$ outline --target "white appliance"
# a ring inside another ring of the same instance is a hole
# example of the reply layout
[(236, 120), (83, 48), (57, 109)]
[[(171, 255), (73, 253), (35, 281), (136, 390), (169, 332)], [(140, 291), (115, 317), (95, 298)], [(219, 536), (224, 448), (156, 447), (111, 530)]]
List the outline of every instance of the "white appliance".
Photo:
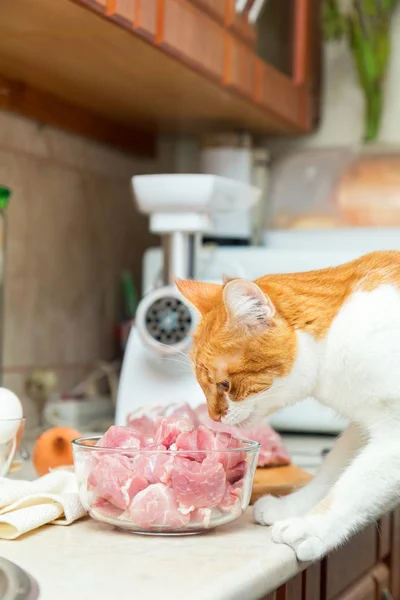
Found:
[[(277, 231), (266, 234), (264, 247), (198, 247), (189, 254), (183, 247), (189, 243), (187, 232), (201, 231), (214, 207), (230, 205), (236, 201), (253, 203), (257, 195), (253, 187), (235, 182), (212, 176), (199, 175), (195, 186), (194, 179), (183, 181), (182, 177), (196, 177), (178, 175), (159, 181), (159, 198), (154, 201), (151, 179), (145, 176), (132, 179), (139, 207), (144, 211), (151, 213), (151, 230), (167, 234), (164, 253), (161, 248), (150, 249), (145, 253), (143, 261), (143, 287), (144, 297), (138, 309), (136, 326), (130, 334), (122, 369), (117, 405), (116, 422), (123, 425), (128, 413), (135, 408), (145, 405), (185, 401), (193, 406), (203, 401), (204, 397), (185, 358), (190, 346), (190, 334), (195, 326), (197, 317), (179, 296), (174, 287), (160, 287), (166, 280), (166, 265), (170, 264), (171, 248), (182, 248), (182, 253), (176, 252), (175, 275), (192, 275), (199, 279), (220, 281), (223, 275), (254, 279), (268, 273), (304, 271), (338, 265), (370, 251), (400, 248), (400, 229), (357, 229), (313, 231)], [(283, 431), (335, 434), (347, 424), (328, 409), (309, 399), (270, 417), (270, 422), (277, 429)], [(174, 340), (174, 344), (161, 344), (150, 335), (146, 323), (150, 311), (154, 309), (168, 317), (165, 301), (172, 301), (188, 322), (183, 327), (182, 338)], [(188, 188), (191, 192), (191, 206), (196, 212), (196, 219), (188, 213), (179, 213), (188, 209)], [(164, 201), (164, 217), (157, 212)], [(240, 191), (247, 193), (240, 197)]]
[[(200, 154), (200, 172), (217, 175), (259, 187), (264, 198), (266, 193), (269, 169), (269, 151), (263, 147), (254, 147), (251, 135), (244, 133), (230, 134), (206, 137)], [(232, 210), (228, 213), (215, 210), (212, 216), (212, 226), (207, 236), (212, 241), (217, 240), (225, 245), (247, 245), (253, 240), (259, 241), (264, 209), (264, 202), (259, 202), (257, 206), (252, 207), (240, 205), (237, 210)]]
[(180, 295), (173, 283), (173, 277), (197, 277), (197, 254), (200, 234), (210, 229), (213, 215), (216, 211), (229, 213), (239, 208), (251, 207), (259, 200), (260, 190), (248, 184), (215, 175), (181, 175), (154, 175), (133, 177), (132, 181), (134, 196), (139, 210), (150, 215), (150, 231), (162, 235), (163, 253), (159, 252), (160, 260), (155, 270), (153, 284), (147, 290), (137, 309), (135, 324), (129, 335), (123, 362), (117, 399), (116, 424), (125, 424), (128, 413), (141, 406), (186, 401), (195, 406), (205, 400), (189, 363), (188, 354), (191, 344), (191, 334), (196, 326), (197, 314)]

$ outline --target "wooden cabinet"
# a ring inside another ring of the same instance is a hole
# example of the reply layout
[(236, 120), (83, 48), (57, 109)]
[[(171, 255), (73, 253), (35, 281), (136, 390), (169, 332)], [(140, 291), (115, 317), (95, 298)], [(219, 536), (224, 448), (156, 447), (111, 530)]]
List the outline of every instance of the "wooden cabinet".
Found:
[[(2, 12), (2, 35), (0, 39), (0, 75), (3, 91), (0, 98), (0, 108), (18, 111), (59, 126), (91, 133), (97, 131), (97, 136), (120, 141), (120, 145), (138, 149), (151, 146), (142, 135), (155, 135), (157, 131), (199, 133), (240, 129), (258, 135), (300, 134), (310, 132), (317, 122), (320, 43), (319, 27), (321, 0), (267, 0), (258, 21), (252, 24), (249, 19), (255, 0), (244, 2), (242, 11), (238, 13), (236, 0), (5, 0), (8, 9)], [(53, 110), (40, 110), (42, 104), (54, 106)]]
[(268, 0), (259, 18), (257, 26), (258, 53), (263, 60), (299, 84), (308, 83), (315, 77), (314, 70), (316, 66), (313, 55), (313, 46), (316, 42), (316, 36), (320, 35), (319, 27), (320, 27), (319, 13), (321, 5), (321, 0), (287, 0), (283, 2), (279, 0)]
[(389, 570), (385, 564), (378, 564), (377, 566), (348, 589), (339, 596), (338, 595), (337, 600), (390, 600), (391, 598), (389, 588)]
[(390, 554), (391, 548), (391, 523), (392, 515), (387, 515), (382, 518), (378, 524), (378, 559), (383, 560)]
[(183, 3), (179, 0), (165, 0), (162, 24), (159, 31), (157, 41), (160, 45), (170, 51), (182, 60), (220, 80), (223, 75), (225, 51), (225, 40), (220, 26), (207, 14), (200, 12), (188, 3)]
[(192, 3), (205, 12), (209, 14), (214, 18), (221, 24), (225, 24), (226, 14), (226, 0), (191, 0)]
[(114, 17), (119, 20), (120, 19), (123, 23), (125, 22), (129, 24), (133, 21), (135, 13), (135, 0), (109, 0), (106, 4), (106, 14)]
[(378, 536), (376, 525), (372, 525), (352, 538), (346, 545), (338, 550), (333, 552), (325, 559), (324, 596), (326, 600), (334, 600), (344, 590), (370, 570), (371, 570), (376, 563), (377, 558)]
[(223, 81), (226, 85), (251, 98), (256, 97), (256, 79), (257, 57), (243, 42), (228, 35), (226, 42), (225, 68)]
[(400, 507), (392, 514), (391, 533), (391, 543), (389, 563), (390, 565), (390, 588), (394, 600), (400, 600)]
[(142, 35), (152, 41), (154, 41), (157, 32), (158, 4), (158, 0), (146, 0), (146, 2), (139, 2), (139, 0), (135, 0), (135, 9), (133, 26), (135, 30)]
[(321, 14), (322, 0), (272, 0), (268, 0), (260, 16), (257, 26), (257, 52), (264, 64), (274, 68), (297, 86), (304, 87), (311, 100), (310, 117), (313, 124), (317, 123), (319, 119), (321, 73)]
[(303, 580), (302, 574), (299, 574), (284, 586), (277, 590), (276, 596), (276, 600), (297, 600), (302, 598), (302, 594)]
[(302, 574), (303, 576), (302, 583), (303, 581), (302, 600), (319, 600), (321, 591), (321, 563), (317, 563), (312, 565)]
[(321, 561), (312, 565), (262, 600), (400, 600), (400, 507), (394, 514), (383, 517), (378, 524), (368, 527), (353, 538), (346, 545), (329, 555)]
[(388, 568), (386, 564), (380, 563), (372, 572), (372, 576), (374, 580), (376, 589), (376, 600), (391, 600), (392, 596), (390, 589), (390, 573)]
[(372, 577), (368, 575), (352, 586), (349, 590), (345, 592), (340, 596), (340, 600), (377, 600), (375, 583)]
[(249, 21), (249, 14), (251, 6), (253, 2), (249, 1), (243, 11), (239, 14), (236, 10), (236, 0), (226, 0), (226, 8), (225, 25), (230, 33), (239, 38), (243, 42), (253, 49), (256, 49), (257, 43), (257, 27)]

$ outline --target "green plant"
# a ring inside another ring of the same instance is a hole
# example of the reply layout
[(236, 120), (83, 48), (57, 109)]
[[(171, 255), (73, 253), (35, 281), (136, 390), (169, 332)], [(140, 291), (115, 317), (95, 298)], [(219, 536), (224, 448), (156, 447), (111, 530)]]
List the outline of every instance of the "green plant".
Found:
[(380, 128), (383, 106), (383, 89), (390, 53), (390, 18), (399, 0), (352, 0), (348, 14), (344, 15), (341, 11), (337, 0), (324, 0), (323, 11), (323, 27), (325, 40), (339, 40), (345, 37), (349, 44), (365, 99), (365, 120), (364, 141), (368, 142), (376, 140)]

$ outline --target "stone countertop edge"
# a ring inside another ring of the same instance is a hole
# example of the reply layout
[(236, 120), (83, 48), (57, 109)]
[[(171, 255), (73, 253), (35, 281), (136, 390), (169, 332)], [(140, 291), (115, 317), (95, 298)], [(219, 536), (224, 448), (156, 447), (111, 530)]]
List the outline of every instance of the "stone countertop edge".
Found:
[(87, 518), (68, 526), (50, 525), (16, 540), (0, 540), (0, 555), (16, 563), (38, 581), (40, 593), (39, 600), (54, 600), (54, 591), (58, 589), (57, 600), (87, 600), (92, 592), (96, 600), (107, 600), (115, 595), (121, 600), (132, 600), (132, 592), (139, 600), (153, 600), (158, 597), (164, 600), (232, 600), (260, 600), (308, 566), (298, 563), (292, 549), (284, 545), (276, 545), (271, 541), (269, 528), (252, 524), (251, 508), (238, 521), (199, 536), (173, 537), (142, 536), (119, 531)]

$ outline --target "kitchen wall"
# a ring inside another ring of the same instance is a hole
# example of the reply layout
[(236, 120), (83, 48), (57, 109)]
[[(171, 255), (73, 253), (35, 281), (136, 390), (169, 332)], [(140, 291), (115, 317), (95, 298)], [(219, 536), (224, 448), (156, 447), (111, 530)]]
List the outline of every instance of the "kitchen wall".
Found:
[(9, 208), (9, 242), (7, 264), (4, 355), (5, 371), (4, 384), (18, 393), (22, 391), (25, 375), (34, 365), (46, 365), (55, 369), (64, 388), (81, 379), (97, 360), (114, 358), (116, 346), (113, 330), (118, 313), (119, 277), (123, 268), (131, 269), (139, 286), (142, 252), (150, 243), (146, 220), (134, 211), (129, 185), (132, 174), (155, 172), (158, 168), (156, 161), (136, 158), (107, 147), (8, 113), (0, 112), (0, 183), (10, 187), (13, 193)]

